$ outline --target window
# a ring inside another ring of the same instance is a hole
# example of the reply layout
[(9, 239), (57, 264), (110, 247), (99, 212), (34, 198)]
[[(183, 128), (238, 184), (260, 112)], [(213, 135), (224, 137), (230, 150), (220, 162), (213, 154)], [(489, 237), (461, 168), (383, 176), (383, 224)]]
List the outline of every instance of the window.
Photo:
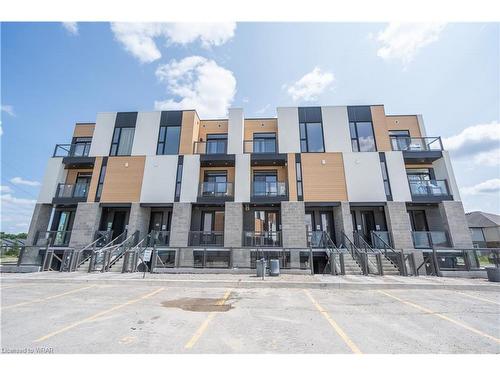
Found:
[(91, 144), (92, 138), (88, 137), (76, 137), (78, 138), (74, 138), (73, 144), (72, 144), (70, 156), (80, 157), (84, 157), (89, 155), (90, 146)]
[(431, 180), (431, 170), (427, 168), (422, 168), (420, 169), (408, 169), (406, 170), (408, 178), (411, 181), (426, 181)]
[(476, 227), (472, 227), (474, 228), (470, 228), (471, 235), (473, 243), (474, 242), (483, 242), (485, 241), (485, 237), (482, 228)]
[(388, 171), (386, 161), (385, 154), (380, 152), (379, 156), (384, 186), (384, 188), (387, 200), (392, 200), (392, 196), (390, 184), (388, 175)]
[(103, 164), (101, 167), (100, 175), (99, 176), (98, 184), (96, 192), (96, 201), (99, 201), (101, 197), (104, 183), (106, 173), (107, 165), (107, 158), (104, 158), (103, 160)]
[(181, 126), (160, 126), (160, 130), (159, 134), (157, 150), (157, 155), (173, 155), (178, 154), (179, 149)]
[(375, 140), (373, 130), (372, 122), (350, 122), (349, 126), (351, 138), (352, 150), (356, 152), (372, 152), (376, 151)]
[(202, 196), (221, 196), (226, 195), (227, 189), (227, 171), (214, 171), (212, 172), (205, 172), (204, 176), (204, 180), (202, 192)]
[(400, 150), (400, 151), (409, 149), (411, 142), (410, 134), (408, 130), (398, 130), (394, 131), (389, 131), (390, 140), (391, 140), (392, 149), (395, 150)]
[(183, 155), (179, 155), (178, 163), (177, 167), (176, 182), (175, 192), (174, 201), (179, 203), (181, 191), (181, 187), (183, 168)]
[(136, 128), (130, 127), (117, 127), (114, 131), (111, 147), (110, 156), (117, 156), (130, 155), (132, 147), (135, 129)]
[(274, 196), (278, 195), (278, 190), (277, 171), (255, 171), (253, 177), (253, 196)]
[(301, 152), (324, 152), (323, 136), (322, 123), (300, 123), (299, 126), (300, 134)]
[(428, 231), (428, 227), (426, 217), (425, 211), (423, 210), (410, 210), (409, 212), (410, 216), (410, 220), (413, 232), (414, 231)]
[(207, 134), (206, 150), (206, 154), (225, 154), (227, 149), (227, 134)]
[(253, 133), (253, 153), (276, 153), (276, 133)]
[(303, 185), (302, 180), (301, 163), (300, 154), (296, 154), (296, 160), (295, 167), (296, 171), (297, 191), (297, 199), (300, 201), (304, 200), (303, 199)]

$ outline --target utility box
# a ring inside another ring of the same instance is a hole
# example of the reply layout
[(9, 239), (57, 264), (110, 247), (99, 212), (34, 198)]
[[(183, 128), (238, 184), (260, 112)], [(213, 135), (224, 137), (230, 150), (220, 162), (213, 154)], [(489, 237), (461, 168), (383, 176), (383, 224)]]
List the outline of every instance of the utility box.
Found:
[(271, 259), (270, 262), (270, 276), (279, 276), (280, 272), (280, 267), (279, 260), (277, 259)]
[(257, 277), (261, 277), (265, 276), (265, 272), (267, 263), (265, 259), (258, 259), (256, 262), (256, 269)]

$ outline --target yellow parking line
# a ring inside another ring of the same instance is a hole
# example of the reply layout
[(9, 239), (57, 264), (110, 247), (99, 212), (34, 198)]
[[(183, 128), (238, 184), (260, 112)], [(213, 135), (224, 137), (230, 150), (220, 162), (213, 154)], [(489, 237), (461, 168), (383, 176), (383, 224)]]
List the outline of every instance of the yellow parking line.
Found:
[(126, 302), (95, 314), (89, 317), (71, 324), (60, 329), (50, 333), (35, 340), (32, 342), (36, 343), (40, 342), (59, 334), (67, 331), (80, 325), (85, 323), (90, 322), (106, 314), (122, 308), (148, 298), (160, 292), (166, 288), (159, 288), (159, 289), (140, 297)]
[(3, 310), (26, 305), (33, 303), (36, 303), (45, 301), (71, 294), (84, 290), (94, 287), (95, 286), (88, 286), (84, 287), (72, 290), (62, 293), (43, 298), (39, 298), (24, 302), (18, 303), (13, 305), (3, 306), (0, 308)]
[(456, 292), (463, 295), (467, 296), (471, 298), (486, 302), (498, 305), (500, 305), (500, 302), (496, 301), (481, 297), (477, 296), (462, 292), (463, 291), (454, 291)]
[(379, 290), (378, 292), (389, 297), (407, 305), (431, 315), (436, 316), (442, 319), (452, 323), (465, 329), (478, 335), (483, 337), (488, 338), (500, 344), (500, 339), (483, 332), (470, 326), (466, 324), (451, 318), (443, 314), (435, 312), (425, 307), (419, 305), (415, 303), (402, 299), (387, 292)]
[[(199, 339), (207, 329), (210, 322), (214, 317), (216, 313), (217, 312), (210, 312), (206, 319), (205, 320), (200, 326), (195, 333), (191, 338), (185, 345), (185, 349), (190, 349), (196, 344)], [(222, 299), (217, 302), (217, 305), (224, 305), (231, 293), (231, 290), (227, 290)]]
[(338, 324), (328, 313), (313, 297), (308, 290), (304, 290), (304, 292), (309, 298), (318, 311), (321, 313), (345, 343), (351, 350), (354, 354), (362, 354), (361, 350), (357, 346), (349, 337)]

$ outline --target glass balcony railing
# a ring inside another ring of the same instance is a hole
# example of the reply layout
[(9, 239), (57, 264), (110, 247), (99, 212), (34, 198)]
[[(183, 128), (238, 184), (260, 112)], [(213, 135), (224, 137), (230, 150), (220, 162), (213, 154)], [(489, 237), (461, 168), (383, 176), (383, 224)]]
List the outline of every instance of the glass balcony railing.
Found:
[(446, 180), (410, 180), (409, 182), (411, 194), (414, 197), (433, 197), (448, 196), (449, 192)]
[(71, 233), (71, 231), (46, 231), (44, 232), (38, 232), (34, 242), (35, 246), (63, 247), (67, 247), (69, 244)]
[(443, 149), (442, 143), (440, 137), (423, 137), (419, 138), (413, 137), (390, 137), (393, 151), (442, 151)]
[(276, 139), (273, 138), (269, 139), (259, 139), (244, 141), (244, 153), (259, 153), (276, 154), (278, 149)]
[(224, 246), (224, 232), (212, 231), (190, 231), (188, 240), (189, 246), (213, 246), (220, 247)]
[(233, 196), (233, 183), (227, 182), (204, 182), (200, 184), (199, 191), (199, 197), (229, 197)]
[(281, 235), (281, 231), (267, 231), (259, 232), (249, 231), (245, 231), (243, 237), (243, 246), (248, 247), (281, 247), (282, 242)]
[(64, 184), (60, 183), (62, 184), (58, 184), (56, 192), (56, 198), (86, 198), (88, 193), (89, 183)]
[(202, 155), (211, 154), (227, 154), (227, 140), (207, 140), (209, 141), (198, 142), (194, 142), (193, 153), (196, 154), (204, 154)]
[(413, 241), (415, 248), (423, 248), (446, 247), (450, 247), (450, 243), (448, 237), (447, 232), (441, 231), (413, 231), (412, 234)]
[(53, 153), (53, 157), (88, 157), (90, 149), (91, 142), (78, 142), (80, 143), (68, 144), (57, 144)]
[(268, 182), (254, 181), (252, 188), (252, 196), (257, 197), (287, 197), (287, 184), (284, 182)]

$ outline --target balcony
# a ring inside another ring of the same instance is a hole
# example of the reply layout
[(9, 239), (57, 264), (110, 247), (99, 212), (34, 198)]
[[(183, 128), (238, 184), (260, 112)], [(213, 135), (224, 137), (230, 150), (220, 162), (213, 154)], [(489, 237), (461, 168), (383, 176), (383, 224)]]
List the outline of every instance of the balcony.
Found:
[(201, 182), (199, 188), (198, 197), (197, 201), (204, 203), (217, 202), (221, 202), (230, 201), (234, 199), (233, 188), (233, 183), (229, 182)]
[(439, 202), (445, 200), (452, 200), (453, 198), (449, 192), (448, 186), (446, 180), (409, 180), (409, 186), (413, 201), (424, 202)]
[(55, 196), (52, 203), (57, 204), (72, 204), (80, 202), (84, 202), (87, 200), (87, 196), (89, 187), (89, 182), (84, 183), (80, 182), (73, 184), (68, 184), (60, 183), (57, 187)]
[(444, 248), (450, 247), (450, 243), (447, 232), (441, 231), (413, 231), (412, 235), (414, 247), (417, 249)]
[(243, 235), (243, 246), (248, 247), (282, 247), (281, 231), (265, 231), (261, 232), (245, 231)]
[(190, 231), (189, 233), (188, 246), (200, 246), (207, 247), (205, 246), (220, 247), (224, 247), (224, 232), (208, 231)]
[(53, 157), (63, 157), (63, 163), (69, 168), (92, 168), (95, 162), (95, 158), (89, 156), (91, 141), (87, 142), (82, 142), (70, 144), (57, 144), (54, 150)]
[(264, 138), (262, 139), (250, 140), (244, 141), (244, 153), (251, 154), (251, 165), (254, 166), (286, 165), (287, 155), (278, 153), (278, 147), (277, 142), (275, 138), (270, 138), (268, 139)]
[(443, 148), (441, 138), (439, 137), (390, 137), (392, 149), (394, 151), (402, 151), (404, 159), (410, 162), (416, 162), (427, 163), (432, 162), (442, 157), (442, 152)]
[(227, 155), (227, 140), (223, 139), (218, 140), (210, 140), (206, 141), (194, 142), (193, 149), (193, 153), (200, 155), (200, 164), (202, 167), (219, 166), (235, 166), (235, 154)]
[(252, 194), (251, 198), (252, 202), (278, 202), (288, 199), (287, 186), (286, 182), (274, 182), (254, 181), (252, 187)]

